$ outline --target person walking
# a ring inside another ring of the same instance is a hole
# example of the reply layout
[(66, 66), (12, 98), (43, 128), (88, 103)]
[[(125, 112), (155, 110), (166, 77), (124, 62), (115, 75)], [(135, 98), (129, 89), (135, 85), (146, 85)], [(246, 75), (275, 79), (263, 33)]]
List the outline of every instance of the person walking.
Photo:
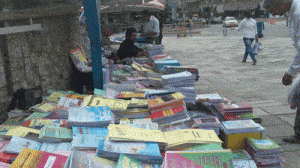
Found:
[(257, 32), (257, 25), (256, 21), (252, 18), (252, 14), (249, 12), (245, 12), (245, 18), (241, 21), (240, 26), (235, 29), (239, 31), (242, 30), (244, 31), (243, 39), (245, 46), (245, 53), (242, 62), (245, 63), (249, 54), (251, 58), (253, 62), (252, 66), (253, 65), (256, 65), (257, 61), (254, 54), (251, 46), (254, 40), (254, 39), (258, 41)]
[[(299, 25), (300, 19), (300, 10), (299, 12), (300, 4), (300, 0), (265, 0), (264, 3), (264, 7), (267, 11), (274, 15), (283, 15), (287, 12), (289, 12), (288, 17), (289, 15), (289, 23), (288, 25), (291, 37), (294, 43), (294, 45), (297, 51), (297, 53), (293, 60), (293, 61), (289, 68), (285, 73), (282, 78), (282, 83), (287, 86), (291, 85), (293, 80), (295, 77), (300, 71), (300, 29)], [(299, 103), (298, 101), (297, 107), (296, 118), (295, 116), (294, 131), (295, 135), (285, 138), (281, 139), (285, 142), (291, 143), (295, 143), (299, 144), (300, 142), (300, 108)], [(295, 95), (299, 98), (300, 95)]]

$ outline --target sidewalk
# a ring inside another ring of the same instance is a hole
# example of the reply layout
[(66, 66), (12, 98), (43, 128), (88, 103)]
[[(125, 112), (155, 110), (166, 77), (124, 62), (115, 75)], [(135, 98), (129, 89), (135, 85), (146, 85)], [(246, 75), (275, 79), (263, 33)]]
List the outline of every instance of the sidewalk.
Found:
[(223, 35), (223, 29), (222, 25), (213, 25), (210, 27), (200, 29), (201, 34), (196, 34), (191, 37), (190, 36), (177, 38), (173, 35), (164, 36), (163, 43), (165, 46), (165, 53), (167, 53), (184, 65), (198, 68), (200, 77), (198, 82), (196, 83), (196, 87), (201, 94), (218, 93), (223, 97), (225, 97), (232, 101), (237, 103), (244, 102), (250, 103), (254, 109), (254, 114), (262, 118), (262, 126), (267, 130), (262, 134), (271, 138), (280, 145), (284, 151), (282, 157), (286, 160), (283, 167), (294, 168), (300, 167), (300, 144), (290, 144), (282, 142), (282, 138), (294, 134), (293, 128), (296, 110), (291, 110), (287, 103), (287, 98), (290, 88), (281, 84), (281, 78), (291, 63), (296, 52), (284, 21), (273, 24), (265, 23), (266, 30), (263, 32), (265, 37), (260, 40), (264, 46), (264, 50), (257, 56), (257, 65), (253, 66), (249, 56), (246, 63), (241, 63), (244, 52), (244, 44), (242, 40), (242, 32), (238, 32), (227, 29), (228, 34), (225, 38)]

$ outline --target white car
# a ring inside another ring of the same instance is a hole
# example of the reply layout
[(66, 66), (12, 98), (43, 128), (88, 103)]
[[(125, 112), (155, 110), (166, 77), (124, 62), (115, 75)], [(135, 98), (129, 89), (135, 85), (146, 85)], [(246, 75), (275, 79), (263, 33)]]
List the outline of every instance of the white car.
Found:
[(238, 27), (238, 21), (233, 17), (228, 17), (230, 16), (226, 17), (225, 18), (223, 22), (223, 27)]

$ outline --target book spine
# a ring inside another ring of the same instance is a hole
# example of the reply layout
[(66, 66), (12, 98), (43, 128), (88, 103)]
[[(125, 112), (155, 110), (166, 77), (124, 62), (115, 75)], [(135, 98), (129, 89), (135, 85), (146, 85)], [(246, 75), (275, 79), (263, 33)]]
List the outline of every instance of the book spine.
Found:
[(184, 106), (180, 106), (180, 107), (168, 109), (169, 110), (164, 110), (157, 112), (151, 114), (150, 117), (152, 120), (159, 118), (160, 118), (173, 115), (178, 113), (184, 110), (185, 108)]

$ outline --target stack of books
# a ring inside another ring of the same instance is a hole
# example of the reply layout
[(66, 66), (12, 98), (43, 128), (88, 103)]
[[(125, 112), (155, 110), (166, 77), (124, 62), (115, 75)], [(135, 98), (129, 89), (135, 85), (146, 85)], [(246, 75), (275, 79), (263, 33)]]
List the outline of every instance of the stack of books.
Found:
[(267, 137), (263, 138), (254, 138), (248, 137), (246, 140), (246, 144), (248, 153), (250, 154), (256, 163), (256, 166), (266, 168), (264, 167), (281, 168), (283, 167), (282, 162), (284, 161), (281, 156), (282, 151), (280, 146), (274, 142), (274, 141)]
[(190, 103), (195, 104), (196, 101), (197, 91), (195, 88), (196, 87), (178, 87), (166, 86), (165, 89), (167, 89), (171, 91), (178, 92), (182, 93), (185, 97), (184, 101), (187, 103)]
[(164, 69), (164, 71), (170, 74), (172, 74), (182, 72), (187, 71), (191, 73), (192, 73), (193, 77), (194, 75), (196, 80), (197, 81), (199, 77), (199, 72), (197, 68), (195, 68), (184, 66), (165, 66)]
[(163, 96), (148, 100), (149, 109), (151, 114), (150, 115), (150, 119), (151, 117), (152, 121), (156, 122), (159, 124), (161, 124), (179, 122), (190, 120), (190, 118), (188, 112), (187, 113), (185, 102), (182, 100), (186, 97), (185, 96), (179, 92), (177, 92), (172, 94)]
[(177, 60), (171, 59), (173, 60), (155, 60), (153, 66), (154, 71), (159, 72), (163, 71), (164, 67), (167, 66), (180, 66), (180, 64)]
[(156, 89), (158, 90), (154, 89), (149, 89), (145, 90), (145, 98), (150, 99), (154, 99), (154, 98), (163, 96), (175, 93), (177, 91), (172, 91), (164, 89)]
[(252, 120), (236, 120), (232, 121), (223, 121), (221, 122), (222, 124), (221, 128), (224, 132), (226, 135), (231, 134), (245, 133), (258, 132), (262, 132), (266, 130), (260, 125), (261, 124), (256, 123)]
[(242, 118), (241, 116), (252, 114), (253, 114), (253, 110), (251, 105), (244, 103), (238, 103), (234, 104), (230, 103), (219, 103), (214, 105), (215, 109), (228, 121), (233, 120), (238, 120)]
[(232, 151), (233, 157), (232, 163), (233, 161), (233, 167), (236, 168), (242, 168), (246, 166), (246, 167), (251, 168), (257, 168), (257, 167), (255, 162), (246, 150), (235, 150), (237, 151)]
[(220, 129), (222, 124), (221, 123), (217, 117), (211, 117), (207, 116), (205, 117), (201, 117), (195, 118), (193, 119), (195, 124), (194, 123), (193, 128), (206, 129), (210, 130), (214, 130), (215, 131), (217, 135), (219, 135)]
[(196, 96), (196, 100), (201, 102), (202, 103), (207, 102), (211, 104), (216, 104), (221, 103), (223, 102), (223, 98), (217, 93), (213, 93), (211, 94), (199, 94)]
[(172, 57), (166, 54), (161, 54), (159, 55), (155, 55), (151, 57), (152, 62), (153, 61), (158, 60), (172, 60)]
[(190, 72), (186, 71), (184, 72), (178, 73), (167, 75), (162, 75), (163, 82), (163, 86), (165, 87), (169, 86), (174, 87), (194, 87), (195, 78)]

